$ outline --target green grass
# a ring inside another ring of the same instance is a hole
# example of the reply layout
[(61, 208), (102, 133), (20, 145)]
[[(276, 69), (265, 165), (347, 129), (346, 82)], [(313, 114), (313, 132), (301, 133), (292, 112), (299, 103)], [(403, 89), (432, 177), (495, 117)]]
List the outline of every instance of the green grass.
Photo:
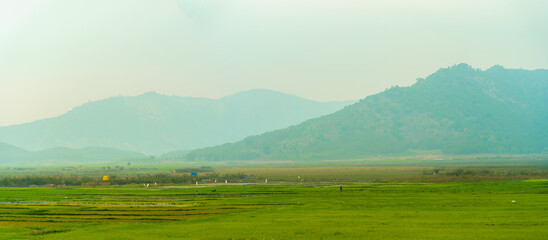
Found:
[(157, 188), (153, 189), (133, 188), (80, 188), (58, 189), (0, 188), (0, 201), (5, 203), (0, 203), (0, 239), (161, 239), (174, 238), (197, 239), (435, 239), (545, 239), (548, 234), (548, 183), (544, 181), (524, 182), (464, 182), (428, 183), (345, 183), (342, 192), (333, 183), (249, 184), (219, 185)]

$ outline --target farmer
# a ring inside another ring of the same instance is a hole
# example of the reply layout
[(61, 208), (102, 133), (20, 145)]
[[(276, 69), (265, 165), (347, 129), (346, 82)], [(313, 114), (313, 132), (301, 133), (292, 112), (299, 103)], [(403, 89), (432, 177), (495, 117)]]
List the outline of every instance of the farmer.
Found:
[(340, 190), (342, 193), (342, 185), (340, 185)]

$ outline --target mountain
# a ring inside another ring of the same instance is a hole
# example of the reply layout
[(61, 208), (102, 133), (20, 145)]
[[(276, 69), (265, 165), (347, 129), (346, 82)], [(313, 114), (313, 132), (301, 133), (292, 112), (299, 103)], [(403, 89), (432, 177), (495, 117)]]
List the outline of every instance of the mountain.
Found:
[(1, 142), (0, 143), (0, 163), (4, 163), (11, 162), (17, 160), (22, 161), (26, 161), (27, 156), (32, 153), (31, 152), (17, 147)]
[(33, 158), (35, 161), (52, 160), (60, 160), (77, 161), (85, 163), (89, 162), (98, 161), (104, 161), (106, 162), (115, 160), (130, 159), (142, 158), (147, 157), (142, 153), (126, 151), (113, 148), (101, 147), (90, 147), (79, 149), (75, 149), (64, 147), (56, 147), (49, 149), (33, 152)]
[(19, 125), (0, 127), (0, 141), (31, 150), (37, 150), (56, 147), (82, 148), (89, 147), (107, 147), (150, 154), (158, 154), (170, 151), (200, 148), (240, 140), (244, 137), (290, 126), (308, 119), (328, 114), (339, 110), (352, 102), (317, 102), (304, 99), (296, 96), (268, 90), (250, 90), (221, 98), (216, 100), (212, 99), (161, 95), (153, 92), (131, 97), (125, 96), (114, 97), (103, 100), (91, 102), (78, 107), (61, 116)]
[(400, 153), (417, 150), (440, 150), (444, 153), (453, 154), (496, 153), (537, 153), (546, 151), (548, 144), (548, 70), (527, 70), (505, 69), (498, 65), (484, 71), (472, 68), (464, 63), (448, 68), (442, 69), (424, 79), (419, 79), (414, 85), (407, 87), (394, 87), (378, 94), (370, 96), (333, 114), (307, 121), (285, 129), (247, 138), (239, 142), (193, 151), (187, 154), (187, 160), (237, 160), (260, 159), (333, 159), (356, 158), (367, 155)]
[(61, 163), (75, 163), (110, 162), (117, 160), (136, 159), (147, 157), (143, 153), (132, 152), (111, 148), (94, 147), (79, 149), (75, 149), (59, 147), (32, 152), (4, 143), (0, 142), (0, 164), (20, 165), (37, 164), (42, 164), (50, 162)]

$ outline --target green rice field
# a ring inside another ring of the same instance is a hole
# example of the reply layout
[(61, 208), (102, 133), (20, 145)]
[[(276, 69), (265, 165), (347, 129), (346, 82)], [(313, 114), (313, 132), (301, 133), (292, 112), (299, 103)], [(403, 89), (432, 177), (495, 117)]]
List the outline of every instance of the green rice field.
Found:
[(77, 187), (55, 188), (0, 188), (0, 239), (237, 239), (548, 239), (548, 181), (544, 179), (524, 180), (472, 182), (322, 182), (244, 183), (168, 186), (161, 185), (145, 188), (140, 185), (110, 186), (87, 188)]

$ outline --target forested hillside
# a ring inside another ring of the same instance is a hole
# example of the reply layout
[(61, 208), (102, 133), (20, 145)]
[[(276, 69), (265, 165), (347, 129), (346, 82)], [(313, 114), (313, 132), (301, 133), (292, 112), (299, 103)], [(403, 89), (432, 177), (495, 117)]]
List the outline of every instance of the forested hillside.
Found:
[(448, 68), (442, 69), (424, 79), (418, 79), (414, 85), (407, 87), (394, 87), (378, 94), (370, 96), (334, 114), (307, 121), (299, 125), (257, 136), (249, 137), (242, 141), (225, 145), (193, 151), (187, 154), (187, 160), (214, 160), (279, 159), (334, 159), (353, 158), (374, 154), (385, 154), (398, 153), (414, 150), (439, 150), (449, 154), (495, 153), (542, 153), (548, 146), (548, 70), (529, 70), (506, 69), (498, 65), (484, 71), (472, 68), (464, 63)]

